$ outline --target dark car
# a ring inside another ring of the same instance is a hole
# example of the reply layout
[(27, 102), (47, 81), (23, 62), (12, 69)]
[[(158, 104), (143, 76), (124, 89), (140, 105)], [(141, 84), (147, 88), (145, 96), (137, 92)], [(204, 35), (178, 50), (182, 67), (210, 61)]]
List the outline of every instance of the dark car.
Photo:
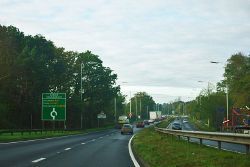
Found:
[(175, 121), (172, 125), (172, 129), (175, 130), (182, 130), (182, 127), (180, 123), (176, 122)]
[(144, 128), (144, 126), (145, 126), (143, 121), (140, 121), (136, 123), (136, 128)]
[(144, 125), (149, 125), (149, 121), (147, 120), (142, 121), (144, 122)]

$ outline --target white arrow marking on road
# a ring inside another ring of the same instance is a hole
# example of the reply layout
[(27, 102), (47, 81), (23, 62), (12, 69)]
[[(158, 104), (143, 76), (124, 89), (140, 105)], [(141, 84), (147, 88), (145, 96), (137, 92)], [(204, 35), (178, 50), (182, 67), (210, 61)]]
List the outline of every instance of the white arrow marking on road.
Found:
[(31, 162), (36, 163), (38, 162), (46, 159), (47, 158), (45, 158), (40, 158)]
[(57, 111), (56, 113), (55, 109), (54, 107), (50, 114), (50, 116), (51, 116), (54, 121), (56, 116), (57, 116)]

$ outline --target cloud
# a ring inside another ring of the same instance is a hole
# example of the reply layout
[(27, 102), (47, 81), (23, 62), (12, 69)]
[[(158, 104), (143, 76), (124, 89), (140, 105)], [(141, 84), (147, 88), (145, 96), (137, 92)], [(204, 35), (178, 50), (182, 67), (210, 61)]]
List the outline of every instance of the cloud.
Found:
[[(217, 66), (209, 63), (212, 60), (226, 62), (230, 55), (240, 51), (249, 54), (250, 32), (250, 2), (243, 0), (234, 0), (230, 1), (226, 0), (213, 1), (209, 0), (200, 1), (196, 0), (191, 1), (141, 0), (136, 1), (132, 0), (117, 1), (113, 0), (97, 0), (93, 1), (87, 0), (82, 1), (74, 0), (70, 1), (66, 0), (60, 0), (60, 2), (55, 0), (1, 0), (0, 3), (1, 8), (0, 13), (0, 24), (9, 25), (13, 25), (17, 27), (26, 34), (42, 34), (48, 39), (54, 41), (57, 46), (66, 48), (66, 50), (83, 51), (90, 50), (94, 53), (100, 56), (106, 66), (110, 67), (117, 73), (119, 78), (118, 83), (127, 82), (136, 87), (151, 91), (151, 87), (157, 87), (160, 89), (153, 89), (155, 94), (163, 89), (167, 90), (171, 89), (171, 96), (180, 96), (183, 91), (183, 96), (187, 96), (194, 89), (200, 90), (204, 85), (196, 83), (199, 80), (209, 81), (215, 83), (222, 79), (223, 69), (223, 64)], [(162, 102), (163, 98), (159, 99), (156, 95), (154, 97)], [(126, 84), (122, 86), (126, 88)]]

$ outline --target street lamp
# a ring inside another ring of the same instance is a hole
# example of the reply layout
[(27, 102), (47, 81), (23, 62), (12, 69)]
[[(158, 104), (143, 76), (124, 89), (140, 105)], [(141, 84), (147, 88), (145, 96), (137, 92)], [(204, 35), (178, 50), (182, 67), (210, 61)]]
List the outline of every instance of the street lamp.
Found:
[[(229, 118), (229, 112), (228, 114), (229, 110), (228, 112), (229, 108), (229, 104), (228, 100), (229, 102), (228, 95), (228, 85), (226, 80), (226, 102), (227, 114), (227, 121)], [(223, 62), (214, 61), (210, 61), (210, 63), (215, 64), (219, 64)], [(227, 78), (225, 78), (226, 79), (227, 81)]]
[[(130, 93), (130, 111), (129, 115), (131, 119), (132, 114), (131, 109), (132, 111), (132, 107), (131, 102), (132, 104), (131, 95), (131, 90)], [(129, 83), (125, 81), (121, 83), (126, 84)]]
[[(83, 86), (82, 87), (83, 83), (82, 85), (83, 75), (83, 71), (82, 73), (84, 66), (83, 62), (82, 64), (81, 62), (81, 73), (80, 84), (81, 86), (80, 90), (81, 102), (82, 104), (82, 100)], [(83, 120), (83, 116), (82, 109), (82, 105), (81, 108), (81, 130), (83, 126), (83, 122), (82, 124)], [(79, 73), (75, 73), (72, 75), (76, 75), (75, 76)]]

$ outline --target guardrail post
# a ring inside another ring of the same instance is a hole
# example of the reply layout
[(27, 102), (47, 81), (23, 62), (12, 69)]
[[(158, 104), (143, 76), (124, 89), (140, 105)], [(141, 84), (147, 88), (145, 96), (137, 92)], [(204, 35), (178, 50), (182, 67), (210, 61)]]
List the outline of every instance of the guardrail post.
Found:
[(221, 150), (221, 141), (218, 141), (218, 149)]
[(246, 147), (246, 154), (249, 154), (250, 153), (249, 148), (250, 145), (247, 144)]
[(200, 144), (201, 146), (202, 144), (202, 138), (199, 138)]
[(187, 141), (190, 142), (190, 138), (191, 137), (187, 136)]

